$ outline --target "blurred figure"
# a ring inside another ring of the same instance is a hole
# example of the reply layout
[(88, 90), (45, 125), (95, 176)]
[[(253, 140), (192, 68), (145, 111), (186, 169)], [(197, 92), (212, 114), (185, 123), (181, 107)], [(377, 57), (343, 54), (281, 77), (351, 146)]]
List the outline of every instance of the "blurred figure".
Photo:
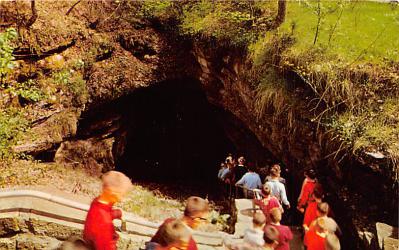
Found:
[[(180, 220), (185, 226), (194, 229), (201, 225), (201, 223), (207, 221), (206, 217), (208, 216), (209, 210), (209, 204), (207, 200), (194, 196), (192, 196), (187, 199), (186, 207), (184, 212), (184, 216)], [(163, 247), (167, 247), (168, 243), (162, 235), (163, 233), (162, 228), (165, 228), (166, 225), (178, 219), (174, 218), (169, 218), (165, 220), (151, 240), (150, 242), (157, 243)], [(195, 241), (190, 234), (190, 238), (188, 242), (187, 250), (196, 250), (198, 249)]]
[(263, 249), (266, 250), (273, 250), (277, 247), (279, 238), (279, 233), (277, 229), (269, 225), (267, 225), (264, 229), (264, 238), (265, 244)]
[(244, 242), (245, 242), (250, 245), (260, 247), (264, 245), (263, 233), (263, 229), (265, 225), (266, 221), (266, 218), (264, 214), (260, 212), (256, 212), (258, 213), (254, 213), (252, 223), (253, 221), (252, 228), (246, 229), (244, 233)]
[(279, 176), (278, 180), (283, 184), (286, 185), (286, 181), (285, 179), (281, 177), (281, 168), (279, 164), (275, 164), (270, 168), (269, 175), (265, 178), (265, 182), (271, 181), (272, 179), (272, 178), (271, 172), (274, 171), (272, 172), (277, 172)]
[[(329, 217), (328, 216), (330, 209), (329, 205), (325, 202), (322, 202), (317, 204), (317, 208), (316, 213), (317, 218), (324, 218), (324, 219), (326, 222), (328, 232), (331, 233), (337, 234), (339, 236), (343, 235), (339, 227), (333, 218)], [(309, 227), (310, 229), (315, 226), (316, 220), (313, 220)]]
[(93, 249), (100, 250), (116, 250), (116, 244), (119, 237), (114, 228), (112, 221), (115, 219), (121, 219), (122, 215), (122, 211), (119, 209), (112, 209), (114, 203), (121, 201), (124, 196), (132, 189), (132, 184), (129, 178), (122, 173), (117, 171), (109, 171), (102, 176), (102, 191), (101, 195), (94, 199), (91, 205), (87, 215), (84, 227), (83, 237), (87, 244), (89, 244)]
[(329, 233), (326, 237), (325, 244), (325, 249), (328, 250), (340, 250), (341, 248), (340, 243), (338, 237), (334, 234)]
[(312, 201), (313, 201), (313, 197), (312, 195), (315, 189), (317, 183), (316, 174), (314, 170), (310, 169), (305, 171), (305, 178), (303, 182), (300, 194), (298, 198), (298, 202), (297, 209), (303, 214), (308, 204)]
[(162, 224), (158, 230), (157, 234), (158, 233), (163, 245), (153, 242), (147, 242), (145, 250), (175, 250), (173, 249), (179, 250), (188, 249), (189, 243), (191, 237), (191, 233), (187, 226), (180, 220), (177, 219), (167, 223)]
[(253, 198), (253, 192), (250, 190), (255, 189), (259, 189), (262, 187), (262, 183), (260, 178), (258, 174), (254, 171), (257, 169), (253, 166), (251, 166), (248, 168), (248, 172), (238, 181), (237, 181), (235, 185), (238, 186), (243, 186), (244, 188), (244, 197), (247, 198)]
[(264, 183), (263, 188), (261, 194), (262, 195), (262, 199), (254, 199), (254, 204), (259, 206), (266, 218), (267, 222), (269, 222), (270, 218), (270, 210), (274, 208), (279, 208), (282, 212), (282, 208), (277, 198), (271, 195), (271, 189), (270, 185)]
[(278, 244), (275, 248), (277, 250), (289, 250), (290, 248), (289, 242), (293, 239), (293, 235), (289, 227), (284, 225), (280, 224), (282, 218), (282, 214), (281, 209), (277, 208), (274, 208), (270, 210), (270, 225), (277, 229), (279, 233), (279, 237)]
[(324, 205), (319, 208), (317, 207), (322, 203), (322, 199), (323, 195), (319, 190), (317, 190), (311, 195), (313, 196), (312, 200), (308, 205), (305, 212), (303, 222), (303, 227), (306, 233), (308, 231), (311, 223), (318, 217), (317, 214), (318, 209), (322, 209), (319, 211), (321, 214), (328, 213), (328, 206), (329, 205), (325, 206)]
[(280, 172), (277, 167), (272, 167), (270, 172), (271, 176), (270, 180), (266, 182), (271, 188), (271, 194), (277, 198), (280, 202), (281, 203), (286, 206), (287, 210), (288, 209), (290, 208), (290, 204), (287, 198), (286, 190), (284, 184), (280, 182)]
[(220, 168), (218, 172), (218, 178), (219, 180), (223, 180), (222, 177), (224, 172), (227, 168), (225, 163), (223, 161), (220, 165)]
[(247, 167), (245, 165), (246, 160), (245, 159), (243, 156), (241, 156), (238, 158), (238, 162), (237, 166), (234, 167), (234, 172), (235, 178), (236, 180), (240, 180), (245, 173), (247, 173)]
[(325, 245), (326, 237), (328, 233), (326, 220), (323, 218), (318, 218), (316, 221), (314, 228), (306, 232), (304, 239), (304, 244), (307, 248), (307, 250), (325, 250)]

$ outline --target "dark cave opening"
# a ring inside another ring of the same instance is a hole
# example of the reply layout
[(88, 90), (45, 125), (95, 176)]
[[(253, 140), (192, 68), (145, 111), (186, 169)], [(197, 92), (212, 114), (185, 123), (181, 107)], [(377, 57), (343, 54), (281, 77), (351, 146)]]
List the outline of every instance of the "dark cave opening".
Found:
[(125, 144), (123, 152), (116, 162), (116, 169), (126, 173), (138, 182), (147, 181), (164, 184), (188, 186), (196, 186), (203, 190), (198, 195), (213, 195), (217, 184), (217, 173), (220, 163), (229, 152), (235, 155), (244, 155), (248, 160), (258, 164), (264, 163), (265, 159), (269, 159), (270, 153), (265, 150), (255, 136), (238, 120), (234, 116), (223, 110), (210, 104), (200, 86), (199, 82), (193, 79), (180, 80), (163, 82), (149, 87), (137, 90), (121, 101), (118, 112), (122, 114), (123, 131), (126, 130)]

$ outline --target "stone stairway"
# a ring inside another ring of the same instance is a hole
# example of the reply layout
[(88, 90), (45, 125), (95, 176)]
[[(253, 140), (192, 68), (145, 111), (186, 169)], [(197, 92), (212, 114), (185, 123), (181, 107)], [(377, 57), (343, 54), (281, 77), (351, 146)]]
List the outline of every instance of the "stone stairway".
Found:
[[(254, 211), (252, 201), (251, 199), (235, 199), (235, 205), (237, 213), (237, 221), (235, 225), (235, 232), (234, 237), (238, 238), (244, 237), (243, 236), (244, 231), (252, 226), (252, 216)], [(302, 235), (299, 227), (291, 226), (291, 230), (294, 236), (293, 240), (290, 243), (290, 250), (304, 250), (302, 239)]]

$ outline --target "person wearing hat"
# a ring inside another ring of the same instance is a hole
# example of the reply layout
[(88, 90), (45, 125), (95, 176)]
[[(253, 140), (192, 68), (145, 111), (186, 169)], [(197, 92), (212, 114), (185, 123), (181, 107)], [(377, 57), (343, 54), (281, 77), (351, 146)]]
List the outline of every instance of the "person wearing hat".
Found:
[(261, 210), (264, 214), (266, 218), (266, 219), (268, 223), (270, 219), (269, 214), (270, 216), (270, 210), (274, 208), (278, 208), (282, 211), (282, 206), (277, 198), (271, 195), (271, 189), (270, 185), (264, 183), (263, 188), (261, 193), (262, 199), (259, 199), (261, 200), (255, 199), (253, 200), (255, 205), (258, 205)]
[(97, 250), (117, 250), (116, 244), (119, 237), (114, 228), (112, 221), (115, 219), (120, 219), (122, 216), (122, 211), (119, 209), (113, 209), (113, 205), (117, 202), (121, 201), (124, 196), (132, 189), (132, 184), (129, 178), (121, 172), (115, 171), (109, 171), (102, 176), (102, 193), (96, 198), (92, 202), (85, 221), (83, 236), (84, 239), (88, 245)]

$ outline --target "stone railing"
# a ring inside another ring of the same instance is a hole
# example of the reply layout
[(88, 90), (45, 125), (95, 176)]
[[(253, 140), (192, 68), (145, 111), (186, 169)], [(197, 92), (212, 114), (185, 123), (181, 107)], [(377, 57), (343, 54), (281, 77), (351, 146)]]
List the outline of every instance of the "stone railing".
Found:
[[(89, 205), (77, 202), (47, 193), (39, 191), (27, 190), (17, 190), (13, 191), (0, 191), (0, 249), (19, 249), (33, 245), (37, 249), (51, 249), (55, 248), (64, 240), (74, 235), (80, 235), (83, 228), (84, 222)], [(129, 213), (123, 212), (123, 218), (127, 226), (121, 227), (121, 221), (115, 220), (116, 227), (125, 229), (120, 232), (121, 239), (118, 243), (118, 249), (138, 249), (155, 234), (159, 224), (148, 221), (142, 218)], [(222, 247), (224, 234), (220, 232), (213, 233), (209, 233), (194, 231), (193, 236), (197, 243), (200, 249), (217, 249)]]

